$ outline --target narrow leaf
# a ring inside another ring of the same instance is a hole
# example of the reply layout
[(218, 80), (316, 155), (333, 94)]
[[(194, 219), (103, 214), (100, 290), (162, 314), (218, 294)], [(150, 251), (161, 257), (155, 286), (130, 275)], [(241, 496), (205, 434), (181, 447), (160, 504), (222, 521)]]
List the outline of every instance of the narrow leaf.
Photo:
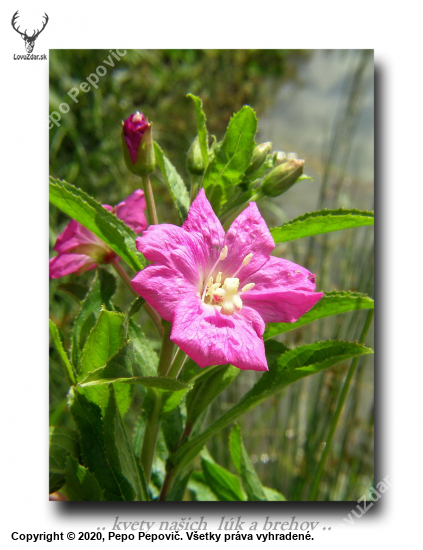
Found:
[(75, 384), (75, 375), (72, 366), (68, 357), (67, 353), (64, 348), (60, 336), (59, 331), (57, 327), (51, 319), (49, 319), (49, 323), (50, 333), (52, 337), (55, 347), (58, 353), (65, 370), (67, 377), (69, 385), (71, 386)]
[(270, 232), (276, 244), (279, 243), (320, 234), (336, 231), (344, 229), (370, 225), (374, 225), (374, 213), (369, 211), (349, 210), (341, 209), (335, 210), (323, 210), (305, 214), (286, 223), (280, 227), (271, 228)]
[(245, 500), (240, 481), (238, 477), (219, 465), (213, 462), (209, 458), (202, 457), (202, 467), (206, 481), (210, 488), (218, 498), (221, 501), (243, 501)]
[(101, 239), (135, 271), (139, 271), (146, 265), (144, 257), (137, 250), (135, 244), (136, 234), (128, 226), (91, 197), (81, 190), (65, 181), (55, 179), (50, 177), (49, 181), (50, 185), (50, 202), (91, 231)]
[(235, 424), (231, 432), (229, 440), (229, 446), (232, 459), (242, 479), (243, 485), (248, 497), (248, 501), (265, 501), (267, 500), (265, 492), (257, 475), (242, 441), (239, 425)]
[(325, 293), (324, 297), (308, 312), (297, 321), (293, 323), (273, 323), (269, 324), (263, 336), (265, 340), (273, 337), (279, 334), (290, 331), (319, 319), (329, 316), (356, 310), (367, 309), (374, 309), (374, 300), (367, 295), (353, 292), (342, 292), (332, 291)]
[(189, 195), (185, 184), (175, 168), (164, 154), (158, 143), (154, 142), (154, 147), (156, 160), (172, 198), (181, 219), (181, 221), (184, 221), (187, 215), (190, 204)]
[(253, 108), (245, 106), (231, 118), (223, 141), (216, 146), (213, 157), (204, 175), (203, 184), (205, 191), (214, 211), (218, 214), (231, 196), (233, 187), (241, 182), (245, 171), (249, 165), (255, 144), (254, 139), (257, 127), (257, 118)]
[(197, 124), (197, 131), (199, 139), (200, 146), (204, 167), (206, 170), (208, 163), (208, 136), (206, 124), (206, 118), (205, 114), (203, 110), (202, 100), (198, 97), (190, 93), (186, 96), (191, 98), (194, 102), (196, 110)]
[(303, 377), (316, 373), (346, 359), (372, 353), (372, 350), (355, 343), (336, 341), (319, 342), (299, 347), (293, 350), (288, 350), (284, 345), (270, 339), (266, 344), (266, 354), (268, 361), (269, 371), (265, 373), (247, 394), (242, 397), (238, 403), (223, 415), (204, 432), (186, 443), (175, 454), (170, 457), (170, 461), (180, 467), (186, 464), (195, 457), (209, 438), (265, 399), (273, 395), (288, 385)]

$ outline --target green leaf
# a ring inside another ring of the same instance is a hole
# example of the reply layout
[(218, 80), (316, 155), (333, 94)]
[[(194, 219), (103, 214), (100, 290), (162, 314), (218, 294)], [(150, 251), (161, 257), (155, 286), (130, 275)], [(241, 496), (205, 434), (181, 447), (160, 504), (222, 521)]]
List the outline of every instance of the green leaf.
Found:
[(56, 291), (60, 291), (66, 293), (72, 297), (79, 303), (83, 301), (86, 295), (88, 290), (87, 286), (80, 283), (74, 282), (70, 282), (66, 283), (61, 283), (56, 287)]
[(110, 386), (109, 391), (108, 401), (104, 417), (104, 423), (105, 445), (107, 454), (115, 470), (120, 471), (130, 483), (135, 492), (135, 500), (142, 501), (149, 500), (147, 487), (143, 471), (139, 463), (134, 454), (133, 449), (117, 407), (113, 386)]
[(157, 354), (141, 328), (133, 319), (129, 319), (129, 336), (133, 342), (135, 361), (133, 374), (144, 376), (154, 376), (156, 373), (159, 359)]
[(162, 377), (119, 377), (115, 378), (111, 373), (107, 366), (90, 373), (78, 384), (81, 387), (97, 386), (117, 382), (123, 384), (130, 384), (141, 385), (145, 387), (170, 392), (187, 391), (190, 387), (175, 379)]
[(179, 502), (182, 501), (192, 472), (192, 469), (183, 475), (178, 475), (175, 480), (173, 484), (170, 492), (165, 501), (175, 501)]
[(184, 221), (187, 215), (190, 204), (190, 198), (185, 184), (175, 168), (164, 154), (158, 143), (154, 142), (154, 147), (156, 160), (164, 179), (172, 198), (181, 219), (181, 221)]
[(65, 370), (67, 377), (69, 385), (71, 386), (75, 384), (75, 374), (74, 372), (66, 351), (65, 350), (57, 327), (51, 319), (49, 319), (49, 323), (50, 333), (52, 337), (55, 347), (58, 353)]
[(133, 230), (91, 197), (81, 190), (62, 180), (58, 180), (50, 177), (50, 202), (72, 218), (91, 231), (101, 239), (135, 271), (140, 271), (146, 264), (144, 257), (137, 250), (135, 244), (136, 235)]
[(247, 394), (242, 397), (238, 403), (223, 415), (204, 432), (183, 445), (169, 460), (179, 468), (185, 465), (196, 456), (208, 439), (242, 415), (260, 403), (265, 399), (273, 395), (288, 385), (303, 377), (311, 375), (347, 359), (373, 353), (371, 349), (355, 343), (335, 341), (318, 342), (289, 350), (282, 344), (270, 339), (266, 344), (266, 354), (268, 362), (269, 371), (265, 373)]
[(374, 225), (374, 213), (369, 211), (349, 210), (341, 209), (335, 210), (323, 210), (305, 214), (286, 223), (280, 227), (271, 228), (270, 232), (276, 244), (279, 243), (344, 229), (370, 225)]
[(208, 166), (203, 179), (203, 186), (214, 211), (218, 214), (227, 201), (231, 198), (233, 187), (241, 182), (245, 171), (249, 165), (255, 144), (254, 139), (257, 127), (257, 118), (253, 108), (245, 106), (231, 118), (223, 141), (216, 147), (213, 158)]
[(210, 488), (220, 501), (243, 501), (245, 500), (240, 481), (238, 477), (219, 465), (215, 463), (209, 458), (202, 456), (202, 467), (205, 479)]
[(194, 102), (196, 110), (197, 124), (197, 129), (201, 151), (204, 167), (206, 170), (208, 163), (208, 136), (206, 124), (206, 118), (205, 114), (203, 110), (202, 100), (198, 97), (190, 93), (186, 96), (191, 98)]
[(127, 314), (128, 318), (129, 318), (139, 311), (144, 304), (145, 303), (145, 299), (140, 296), (138, 296), (131, 304), (128, 310)]
[(332, 291), (325, 293), (324, 297), (308, 312), (297, 321), (293, 323), (270, 323), (265, 331), (263, 338), (266, 340), (282, 333), (290, 331), (319, 319), (329, 316), (362, 309), (374, 309), (374, 300), (365, 294), (350, 292), (344, 292)]
[(103, 421), (100, 407), (88, 400), (81, 390), (72, 387), (69, 396), (70, 407), (71, 413), (80, 433), (81, 449), (84, 464), (97, 479), (101, 488), (104, 492), (105, 500), (125, 500), (132, 501), (135, 496), (135, 492), (131, 485), (122, 473), (120, 466), (116, 464), (115, 455), (109, 456), (109, 450), (106, 445)]
[(66, 488), (69, 501), (104, 501), (103, 493), (95, 476), (86, 468), (80, 465), (77, 460), (69, 456), (66, 463)]
[(199, 472), (194, 472), (190, 479), (188, 484), (188, 488), (191, 494), (191, 500), (200, 501), (217, 501), (218, 499), (211, 489), (207, 485), (204, 480), (204, 475)]
[(61, 488), (65, 482), (65, 477), (66, 461), (69, 456), (77, 458), (79, 451), (79, 444), (78, 435), (73, 430), (63, 427), (51, 426), (49, 433), (49, 493), (55, 492)]
[(287, 499), (279, 492), (274, 489), (266, 487), (263, 487), (263, 488), (267, 501), (286, 501)]
[(265, 492), (257, 475), (242, 441), (239, 425), (235, 424), (230, 434), (229, 443), (230, 453), (233, 461), (242, 479), (243, 485), (248, 497), (248, 501), (265, 501), (267, 500)]
[(181, 412), (180, 407), (176, 407), (168, 416), (162, 423), (161, 427), (166, 444), (166, 446), (170, 453), (175, 452), (178, 447), (180, 440), (184, 430), (184, 420)]
[(229, 365), (211, 368), (195, 382), (193, 389), (189, 393), (186, 400), (187, 412), (187, 426), (192, 428), (201, 414), (209, 405), (239, 374), (241, 370)]
[(110, 301), (116, 290), (116, 279), (104, 269), (97, 269), (97, 271), (79, 312), (75, 319), (72, 332), (71, 358), (73, 363), (76, 367), (79, 363), (81, 351), (85, 343), (85, 339), (94, 325), (100, 313), (102, 304), (110, 310), (112, 307)]
[(127, 318), (124, 314), (108, 311), (102, 308), (96, 324), (90, 333), (86, 341), (82, 354), (80, 363), (78, 380), (81, 380), (84, 375), (89, 372), (105, 366), (111, 357), (121, 349), (126, 344), (127, 328)]

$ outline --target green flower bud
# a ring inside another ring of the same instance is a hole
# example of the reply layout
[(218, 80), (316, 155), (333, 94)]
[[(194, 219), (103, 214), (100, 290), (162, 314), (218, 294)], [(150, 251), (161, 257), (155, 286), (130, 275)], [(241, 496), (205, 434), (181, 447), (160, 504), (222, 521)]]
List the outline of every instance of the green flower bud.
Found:
[(266, 142), (256, 146), (253, 152), (250, 165), (248, 167), (245, 173), (246, 175), (250, 175), (256, 172), (261, 168), (265, 161), (272, 147), (272, 142)]
[(187, 168), (188, 172), (194, 175), (202, 175), (204, 172), (204, 166), (202, 154), (198, 136), (196, 136), (191, 145), (188, 152), (187, 159)]
[(303, 173), (303, 169), (305, 161), (298, 159), (287, 159), (286, 161), (272, 169), (264, 178), (261, 187), (263, 194), (270, 197), (275, 197), (287, 191), (298, 179)]
[(151, 174), (155, 169), (155, 158), (152, 134), (152, 123), (149, 123), (142, 113), (137, 112), (126, 119), (122, 124), (122, 143), (125, 162), (129, 170), (136, 175), (142, 176)]

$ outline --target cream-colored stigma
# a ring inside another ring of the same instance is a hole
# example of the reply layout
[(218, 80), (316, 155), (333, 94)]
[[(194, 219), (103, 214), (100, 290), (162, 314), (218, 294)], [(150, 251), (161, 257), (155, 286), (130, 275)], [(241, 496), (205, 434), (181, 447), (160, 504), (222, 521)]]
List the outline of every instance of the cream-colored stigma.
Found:
[[(222, 284), (222, 272), (219, 271), (214, 281), (213, 276), (210, 276), (204, 288), (202, 295), (202, 301), (206, 304), (220, 307), (221, 313), (225, 315), (232, 315), (242, 309), (243, 303), (241, 298), (238, 292), (246, 292), (252, 289), (256, 285), (252, 283), (247, 284), (239, 291), (240, 280), (236, 276), (240, 270), (250, 262), (254, 254), (250, 253), (244, 259), (241, 265), (232, 277), (226, 277)], [(219, 258), (216, 262), (211, 271), (212, 274), (219, 261), (224, 260), (228, 254), (228, 247), (225, 245), (220, 253)]]

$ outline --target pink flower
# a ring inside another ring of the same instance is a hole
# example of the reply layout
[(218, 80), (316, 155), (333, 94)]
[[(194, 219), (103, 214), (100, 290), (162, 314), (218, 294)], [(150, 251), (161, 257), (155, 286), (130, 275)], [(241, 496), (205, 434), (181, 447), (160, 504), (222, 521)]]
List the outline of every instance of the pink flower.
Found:
[(137, 247), (153, 265), (149, 265), (132, 280), (133, 287), (164, 319), (173, 323), (171, 339), (201, 367), (229, 363), (241, 369), (268, 370), (262, 335), (267, 322), (294, 322), (316, 304), (323, 294), (315, 292), (314, 275), (304, 268), (289, 261), (269, 256), (275, 245), (269, 231), (254, 201), (234, 220), (226, 235), (205, 194), (201, 189), (182, 227), (166, 224), (150, 226), (143, 236), (137, 238)]
[[(118, 257), (100, 238), (74, 220), (71, 220), (64, 230), (58, 237), (53, 248), (59, 255), (49, 260), (49, 278), (58, 278), (73, 273), (80, 274), (97, 266), (97, 264), (110, 262)], [(138, 189), (114, 208), (108, 205), (102, 205), (108, 210), (114, 213), (139, 235), (147, 226), (145, 215), (146, 203), (143, 191)]]

